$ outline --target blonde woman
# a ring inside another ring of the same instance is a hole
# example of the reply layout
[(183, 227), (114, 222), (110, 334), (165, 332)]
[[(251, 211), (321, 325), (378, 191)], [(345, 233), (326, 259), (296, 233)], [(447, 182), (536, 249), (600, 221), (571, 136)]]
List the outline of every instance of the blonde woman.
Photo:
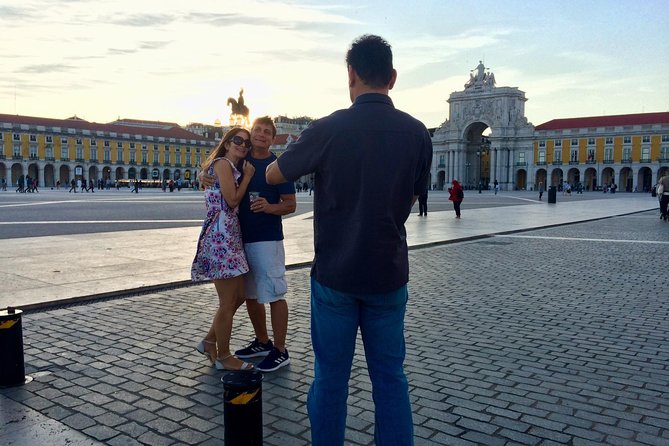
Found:
[[(203, 354), (220, 370), (251, 370), (253, 366), (233, 356), (229, 345), (234, 315), (237, 309), (244, 301), (243, 276), (249, 270), (243, 247), (238, 216), (238, 207), (244, 195), (255, 170), (252, 164), (244, 160), (251, 146), (249, 130), (239, 127), (235, 127), (226, 133), (218, 147), (213, 151), (202, 166), (202, 170), (216, 177), (216, 183), (205, 190), (205, 198), (207, 213), (197, 244), (197, 250), (191, 271), (192, 280), (196, 282), (210, 280), (214, 283), (219, 299), (219, 305), (208, 333), (195, 348)], [(236, 168), (242, 162), (243, 177)]]

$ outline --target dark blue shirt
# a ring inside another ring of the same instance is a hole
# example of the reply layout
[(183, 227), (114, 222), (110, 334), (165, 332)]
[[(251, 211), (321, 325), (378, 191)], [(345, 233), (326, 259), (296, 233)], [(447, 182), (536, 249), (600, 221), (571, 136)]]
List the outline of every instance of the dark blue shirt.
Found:
[(315, 172), (314, 203), (314, 229), (315, 257), (311, 275), (325, 286), (344, 292), (370, 294), (390, 292), (408, 283), (408, 251), (404, 224), (410, 213), (413, 197), (427, 191), (432, 153), (431, 138), (425, 126), (410, 115), (395, 109), (390, 98), (382, 94), (366, 94), (358, 97), (349, 109), (337, 111), (325, 118), (313, 122), (278, 160), (279, 169), (290, 184), (304, 174)]
[(239, 205), (239, 216), (242, 233), (243, 243), (250, 243), (264, 241), (274, 241), (283, 240), (282, 221), (282, 216), (264, 213), (253, 213), (250, 209), (249, 191), (259, 192), (259, 196), (264, 198), (271, 204), (279, 203), (281, 195), (295, 194), (295, 188), (293, 183), (286, 183), (278, 185), (267, 185), (265, 178), (265, 171), (267, 166), (277, 158), (274, 154), (270, 152), (270, 156), (264, 159), (258, 159), (252, 158), (250, 154), (245, 158), (255, 166), (255, 172), (248, 186), (247, 191)]

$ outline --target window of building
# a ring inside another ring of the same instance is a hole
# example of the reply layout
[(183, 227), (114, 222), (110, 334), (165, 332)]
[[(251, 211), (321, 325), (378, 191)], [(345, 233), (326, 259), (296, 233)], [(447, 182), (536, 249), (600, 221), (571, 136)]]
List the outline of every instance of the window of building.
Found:
[(444, 155), (440, 155), (439, 158), (439, 167), (444, 167), (445, 165), (445, 157)]
[(624, 136), (623, 139), (623, 143), (626, 144), (630, 144), (631, 142), (631, 136)]
[(631, 148), (629, 147), (624, 147), (623, 150), (623, 161), (631, 161)]
[(606, 145), (609, 145), (613, 144), (613, 137), (606, 137), (605, 142)]
[(110, 141), (106, 140), (104, 142), (104, 147), (110, 147)]
[(83, 142), (82, 138), (76, 138), (76, 144), (78, 145), (82, 145), (83, 143)]
[(170, 154), (169, 145), (165, 145), (164, 153), (164, 157), (165, 163), (169, 163), (171, 162), (170, 158)]
[(578, 162), (578, 149), (576, 148), (577, 149), (572, 148), (570, 151), (570, 161), (573, 162)]
[(68, 140), (67, 137), (61, 137), (61, 145), (66, 145), (68, 144)]
[(186, 161), (185, 161), (187, 165), (190, 165), (191, 163), (191, 155), (190, 153), (186, 153)]
[(0, 133), (0, 141), (4, 140), (3, 139), (3, 133)]
[(111, 152), (109, 148), (105, 148), (104, 153), (104, 161), (106, 162), (110, 162), (111, 158), (110, 154)]
[(122, 149), (123, 145), (122, 142), (117, 142), (117, 149)]
[(518, 163), (522, 165), (525, 165), (526, 161), (525, 155), (526, 156), (525, 152), (518, 152)]
[(148, 152), (144, 150), (142, 152), (142, 163), (147, 164), (148, 162)]
[(155, 163), (159, 162), (159, 153), (158, 146), (154, 145), (153, 156), (153, 162)]
[(595, 138), (588, 138), (588, 145), (594, 145), (595, 143)]
[[(45, 138), (46, 143), (53, 143), (53, 137), (51, 135), (47, 135)], [(0, 140), (1, 138), (1, 133), (0, 135)]]
[(122, 162), (123, 160), (123, 151), (122, 147), (118, 147), (120, 148), (117, 148), (117, 161)]
[(21, 146), (17, 144), (13, 145), (13, 157), (21, 157)]
[(642, 137), (642, 142), (645, 143), (650, 143), (650, 137), (649, 135), (645, 135), (643, 136)]
[(542, 150), (538, 152), (538, 162), (543, 163), (545, 163), (545, 151)]
[(37, 146), (35, 145), (30, 145), (29, 148), (29, 155), (30, 159), (36, 159), (38, 158), (37, 151)]
[(130, 163), (135, 163), (136, 161), (136, 152), (135, 150), (131, 150), (129, 154), (130, 154)]
[(97, 142), (96, 139), (90, 139), (90, 144), (92, 147), (96, 147), (97, 146)]
[(661, 153), (660, 158), (663, 160), (669, 160), (669, 146), (665, 146), (661, 148)]
[(604, 151), (604, 161), (609, 161), (609, 162), (613, 160), (613, 149), (610, 147), (606, 147)]
[(135, 149), (135, 143), (130, 143), (130, 149)]
[(539, 147), (544, 147), (546, 146), (546, 142), (543, 140), (541, 141), (539, 141)]
[(52, 146), (47, 146), (45, 149), (45, 155), (48, 161), (54, 158), (53, 150)]
[(37, 139), (36, 135), (32, 134), (30, 135), (29, 136), (29, 141), (32, 142), (36, 142), (37, 140)]
[(578, 146), (578, 139), (571, 139), (571, 146)]
[(642, 147), (641, 156), (641, 160), (644, 161), (650, 161), (650, 147)]
[(62, 147), (61, 145), (61, 151), (60, 156), (61, 160), (67, 160), (69, 159), (69, 155), (67, 146), (63, 145)]
[(77, 146), (75, 150), (75, 156), (77, 160), (83, 160), (83, 147), (79, 146)]
[(20, 134), (16, 133), (14, 133), (13, 136), (13, 141), (20, 141)]
[(595, 150), (593, 149), (588, 149), (587, 154), (587, 160), (593, 162), (595, 161)]
[(200, 154), (196, 154), (195, 160), (195, 164), (196, 166), (200, 166), (201, 164), (201, 156)]
[(562, 145), (562, 140), (555, 140), (555, 146), (557, 147), (561, 147)]
[(91, 147), (90, 150), (90, 160), (96, 162), (97, 162), (97, 148), (95, 147)]
[(562, 160), (562, 150), (560, 149), (555, 149), (554, 151), (553, 162), (561, 162)]
[[(662, 135), (662, 138), (661, 139), (663, 143), (665, 142), (669, 142), (669, 135)], [(0, 140), (1, 138), (1, 133), (0, 135)]]

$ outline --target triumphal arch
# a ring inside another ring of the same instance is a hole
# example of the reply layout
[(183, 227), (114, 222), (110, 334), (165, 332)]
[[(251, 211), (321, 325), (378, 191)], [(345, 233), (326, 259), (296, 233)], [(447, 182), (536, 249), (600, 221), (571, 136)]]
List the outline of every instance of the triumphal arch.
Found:
[(433, 137), (434, 156), (432, 168), (432, 184), (438, 189), (444, 189), (454, 178), (470, 189), (486, 189), (498, 183), (501, 190), (524, 189), (528, 187), (528, 166), (533, 164), (533, 148), (534, 126), (526, 120), (524, 105), (527, 100), (524, 92), (515, 87), (497, 87), (494, 74), (481, 63), (470, 73), (470, 77), (462, 91), (453, 92), (448, 99), (449, 107), (449, 118), (435, 130)]

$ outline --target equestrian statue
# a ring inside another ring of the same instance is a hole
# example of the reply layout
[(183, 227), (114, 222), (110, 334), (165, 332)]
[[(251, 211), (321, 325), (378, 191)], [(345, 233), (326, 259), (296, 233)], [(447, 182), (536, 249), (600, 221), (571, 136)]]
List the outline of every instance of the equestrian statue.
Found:
[(230, 125), (236, 125), (249, 126), (249, 111), (248, 107), (244, 105), (243, 88), (239, 91), (239, 98), (236, 100), (230, 96), (227, 101), (227, 105), (231, 105)]

